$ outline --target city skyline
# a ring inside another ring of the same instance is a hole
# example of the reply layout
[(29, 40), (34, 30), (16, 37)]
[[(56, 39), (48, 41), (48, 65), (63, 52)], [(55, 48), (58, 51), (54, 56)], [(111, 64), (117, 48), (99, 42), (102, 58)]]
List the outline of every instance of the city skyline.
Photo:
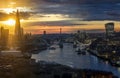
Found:
[(59, 33), (59, 29), (62, 28), (62, 32), (65, 33), (73, 33), (77, 31), (78, 30), (88, 30), (88, 32), (101, 32), (105, 31), (105, 27), (104, 26), (106, 23), (113, 22), (115, 23), (115, 30), (118, 31), (120, 30), (119, 24), (120, 24), (119, 20), (120, 20), (119, 15), (120, 17), (120, 10), (119, 12), (120, 4), (119, 6), (120, 1), (116, 0), (104, 0), (100, 1), (90, 0), (76, 0), (72, 1), (68, 0), (34, 0), (36, 1), (30, 0), (23, 1), (19, 0), (1, 0), (0, 11), (0, 15), (1, 19), (0, 20), (1, 26), (5, 26), (7, 28), (11, 29), (10, 32), (13, 33), (14, 28), (14, 24), (9, 23), (11, 22), (14, 23), (15, 16), (14, 18), (14, 16), (17, 8), (18, 9), (20, 10), (21, 21), (21, 25), (25, 30), (26, 32), (30, 32), (34, 34), (42, 34), (44, 30), (45, 31), (48, 33)]
[(0, 6), (0, 77), (5, 78), (120, 78), (120, 0), (0, 0), (1, 5)]

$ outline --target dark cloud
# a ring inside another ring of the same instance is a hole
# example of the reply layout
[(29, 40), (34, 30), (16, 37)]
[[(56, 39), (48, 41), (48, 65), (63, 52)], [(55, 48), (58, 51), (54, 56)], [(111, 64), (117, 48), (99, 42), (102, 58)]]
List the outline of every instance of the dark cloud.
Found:
[[(27, 0), (23, 1), (19, 0), (12, 0), (16, 2), (16, 6), (21, 7), (27, 7), (31, 8), (32, 13), (30, 12), (21, 13), (22, 20), (23, 19), (28, 19), (32, 14), (33, 16), (36, 15), (36, 16), (39, 14), (58, 14), (67, 15), (68, 18), (75, 18), (79, 20), (88, 20), (86, 21), (91, 20), (89, 21), (98, 20), (118, 20), (120, 19), (116, 16), (120, 16), (118, 14), (120, 14), (120, 9), (119, 11), (120, 5), (119, 6), (120, 0)], [(6, 4), (9, 3), (9, 0), (1, 0), (1, 4), (6, 2)], [(111, 11), (114, 13), (105, 13), (108, 12)], [(42, 16), (38, 16), (39, 17), (37, 18), (44, 17), (44, 15)], [(65, 15), (64, 17), (66, 18)], [(117, 10), (117, 13), (116, 12)]]
[(30, 12), (20, 12), (20, 15), (21, 19), (29, 19), (27, 18), (31, 17), (32, 13)]
[[(67, 21), (67, 20), (63, 22), (59, 21), (60, 22), (46, 22), (42, 24), (53, 25), (62, 25), (60, 26), (65, 25), (75, 25), (78, 23), (74, 23), (73, 24), (72, 19), (76, 19), (78, 21), (101, 21), (106, 20), (119, 21), (120, 19), (120, 9), (119, 11), (120, 7), (120, 0), (23, 0), (25, 1), (21, 0), (12, 0), (16, 2), (16, 6), (19, 7), (19, 6), (22, 7), (27, 7), (31, 9), (31, 11), (25, 12), (21, 12), (21, 18), (24, 19), (29, 19), (30, 17), (41, 18), (48, 17), (48, 20), (50, 16), (46, 16), (44, 15), (55, 14), (53, 15), (57, 14), (61, 14), (63, 19), (66, 18), (71, 19), (71, 21)], [(3, 20), (9, 17), (10, 16), (7, 14), (2, 13), (1, 15), (0, 13), (0, 20)], [(7, 4), (9, 0), (1, 0), (1, 4), (6, 2), (6, 4)], [(40, 24), (41, 26), (41, 21), (40, 23), (37, 23), (37, 25)], [(35, 24), (36, 26), (36, 23), (31, 24), (30, 22), (31, 25)], [(11, 16), (13, 16), (13, 14), (9, 15)], [(39, 22), (39, 20), (37, 21)]]
[(96, 21), (96, 20), (99, 21), (107, 20), (118, 21), (120, 20), (120, 9), (119, 11), (120, 5), (114, 4), (100, 4), (98, 5), (94, 5), (93, 7), (93, 4), (90, 8), (89, 6), (87, 12), (89, 12), (87, 17), (83, 18), (83, 20)]
[[(0, 21), (4, 21), (10, 19), (8, 18), (13, 18), (14, 19), (16, 15), (16, 13), (14, 12), (9, 14), (2, 12), (0, 12)], [(27, 12), (20, 12), (20, 18), (23, 19), (28, 19), (31, 15), (31, 13)]]
[(28, 26), (74, 26), (83, 25), (81, 26), (86, 25), (88, 24), (79, 24), (73, 23), (69, 21), (49, 21), (47, 22), (28, 22), (23, 25)]
[(120, 17), (120, 12), (115, 12), (109, 11), (111, 12), (106, 12), (107, 15), (115, 17)]
[[(74, 4), (72, 3), (79, 4), (89, 4), (93, 3), (93, 4), (106, 3), (119, 3), (120, 1), (120, 0), (34, 0), (34, 2), (41, 3), (41, 2), (54, 3), (67, 3)], [(33, 0), (29, 0), (32, 1), (33, 3)]]
[[(79, 20), (90, 21), (95, 21), (93, 20), (97, 21), (106, 20), (111, 20), (116, 21), (120, 20), (117, 16), (119, 16), (120, 12), (119, 7), (120, 9), (120, 5), (116, 4), (81, 4), (83, 5), (75, 4), (68, 4), (70, 5), (66, 4), (55, 4), (57, 5), (48, 4), (44, 5), (46, 4), (37, 6), (36, 11), (36, 13), (41, 14), (58, 14), (67, 15), (67, 17), (71, 18), (75, 18)], [(109, 13), (107, 12), (111, 11), (114, 13)], [(113, 17), (114, 16), (116, 17)]]

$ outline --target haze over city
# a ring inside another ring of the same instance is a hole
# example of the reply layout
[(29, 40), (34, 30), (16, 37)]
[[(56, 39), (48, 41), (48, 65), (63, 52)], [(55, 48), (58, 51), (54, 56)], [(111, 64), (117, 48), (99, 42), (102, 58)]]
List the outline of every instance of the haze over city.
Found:
[(120, 78), (120, 20), (120, 0), (0, 0), (0, 77), (5, 78)]
[(30, 32), (34, 34), (42, 34), (44, 30), (48, 33), (59, 33), (59, 29), (62, 28), (62, 32), (65, 33), (73, 33), (77, 31), (78, 30), (88, 30), (88, 32), (103, 32), (105, 28), (104, 25), (106, 23), (111, 22), (111, 21), (115, 23), (115, 30), (118, 31), (119, 31), (120, 27), (119, 28), (120, 21), (119, 23), (120, 17), (120, 10), (119, 12), (120, 5), (120, 1), (118, 0), (104, 0), (100, 1), (92, 0), (73, 0), (75, 1), (67, 0), (23, 0), (1, 0), (0, 11), (0, 21), (1, 25), (7, 27), (5, 28), (9, 28), (11, 33), (13, 33), (14, 25), (14, 16), (16, 9), (19, 9), (20, 13), (21, 21), (21, 26), (24, 27), (24, 28), (26, 32)]

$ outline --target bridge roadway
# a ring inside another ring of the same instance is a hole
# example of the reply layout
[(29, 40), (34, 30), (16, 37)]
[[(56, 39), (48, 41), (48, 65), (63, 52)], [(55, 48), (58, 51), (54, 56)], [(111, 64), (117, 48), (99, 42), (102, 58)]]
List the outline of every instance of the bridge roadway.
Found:
[(72, 44), (68, 43), (64, 43), (64, 45), (63, 49), (60, 49), (58, 45), (57, 44), (53, 45), (52, 46), (56, 48), (55, 50), (49, 49), (43, 51), (38, 54), (34, 54), (33, 53), (32, 58), (36, 59), (36, 61), (40, 61), (39, 60), (41, 61), (54, 62), (65, 65), (69, 66), (73, 68), (86, 69), (101, 70), (106, 71), (110, 71), (114, 73), (114, 74), (120, 78), (120, 68), (117, 68), (110, 65), (106, 62), (104, 62), (96, 57), (91, 55), (88, 53), (85, 55), (78, 55), (75, 51), (75, 49), (74, 49)]

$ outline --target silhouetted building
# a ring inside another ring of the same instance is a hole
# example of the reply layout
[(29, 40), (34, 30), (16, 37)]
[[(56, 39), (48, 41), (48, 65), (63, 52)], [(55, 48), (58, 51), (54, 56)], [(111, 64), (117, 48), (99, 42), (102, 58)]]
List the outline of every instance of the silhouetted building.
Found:
[(87, 37), (87, 33), (85, 31), (81, 31), (80, 33), (79, 29), (75, 35), (75, 39), (81, 42), (83, 42)]
[(3, 40), (8, 39), (9, 34), (9, 30), (8, 29), (4, 29), (4, 27), (1, 27), (0, 30), (0, 38)]
[(108, 38), (114, 36), (114, 23), (110, 22), (112, 23), (109, 23), (105, 24), (106, 34), (107, 39)]
[(15, 30), (15, 35), (14, 33), (15, 37), (15, 42), (18, 44), (20, 44), (23, 38), (23, 29), (20, 24), (20, 21), (19, 12), (18, 9), (16, 13), (16, 17)]
[(4, 27), (1, 27), (0, 30), (0, 43), (2, 47), (6, 47), (8, 40), (9, 34), (9, 30), (8, 29), (4, 29)]
[(62, 34), (62, 28), (60, 28), (60, 34)]
[(43, 35), (46, 35), (46, 31), (43, 31)]

